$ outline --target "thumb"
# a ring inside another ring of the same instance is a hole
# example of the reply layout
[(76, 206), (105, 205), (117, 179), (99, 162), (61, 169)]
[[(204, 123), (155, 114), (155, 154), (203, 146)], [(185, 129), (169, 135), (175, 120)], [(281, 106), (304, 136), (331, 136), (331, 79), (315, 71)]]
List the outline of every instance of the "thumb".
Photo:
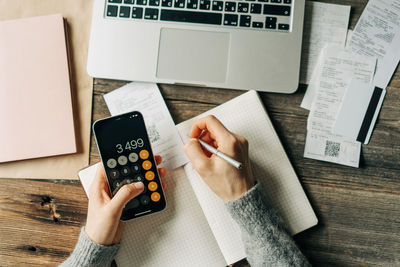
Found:
[(122, 187), (122, 189), (121, 187), (115, 195), (111, 200), (110, 202), (110, 206), (114, 209), (118, 210), (122, 210), (125, 205), (132, 199), (137, 196), (142, 192), (144, 188), (144, 184), (141, 182), (135, 182), (137, 183), (127, 184)]
[(194, 138), (185, 144), (184, 149), (185, 154), (186, 154), (193, 164), (196, 170), (201, 171), (201, 169), (208, 165), (210, 160), (204, 153), (198, 140)]

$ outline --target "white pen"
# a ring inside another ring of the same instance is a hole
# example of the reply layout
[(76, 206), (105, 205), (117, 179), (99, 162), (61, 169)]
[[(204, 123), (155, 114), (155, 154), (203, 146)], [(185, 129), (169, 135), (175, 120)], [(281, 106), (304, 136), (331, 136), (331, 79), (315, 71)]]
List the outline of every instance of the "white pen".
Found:
[(242, 163), (241, 163), (219, 151), (215, 148), (198, 138), (198, 140), (202, 147), (209, 151), (210, 152), (225, 160), (227, 162), (238, 169), (242, 169)]

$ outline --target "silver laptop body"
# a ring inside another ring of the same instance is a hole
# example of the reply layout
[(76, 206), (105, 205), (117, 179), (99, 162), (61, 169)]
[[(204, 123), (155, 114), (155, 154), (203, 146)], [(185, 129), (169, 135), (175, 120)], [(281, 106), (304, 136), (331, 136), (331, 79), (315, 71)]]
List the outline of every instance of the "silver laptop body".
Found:
[(200, 86), (288, 93), (295, 92), (298, 86), (304, 11), (304, 0), (219, 1), (197, 0), (94, 0), (93, 14), (87, 68), (89, 74), (94, 77), (102, 78)]

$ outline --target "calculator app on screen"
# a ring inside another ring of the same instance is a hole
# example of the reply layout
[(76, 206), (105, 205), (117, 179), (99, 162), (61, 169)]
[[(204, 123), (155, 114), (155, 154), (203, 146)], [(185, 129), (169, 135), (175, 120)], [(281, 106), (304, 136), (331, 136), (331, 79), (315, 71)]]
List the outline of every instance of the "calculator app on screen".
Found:
[(136, 111), (96, 121), (93, 126), (93, 129), (99, 151), (105, 170), (111, 193), (114, 196), (123, 185), (136, 182), (144, 182), (144, 190), (141, 194), (130, 201), (124, 208), (121, 218), (123, 220), (128, 220), (163, 210), (166, 204), (161, 183), (156, 164), (149, 140), (142, 114)]

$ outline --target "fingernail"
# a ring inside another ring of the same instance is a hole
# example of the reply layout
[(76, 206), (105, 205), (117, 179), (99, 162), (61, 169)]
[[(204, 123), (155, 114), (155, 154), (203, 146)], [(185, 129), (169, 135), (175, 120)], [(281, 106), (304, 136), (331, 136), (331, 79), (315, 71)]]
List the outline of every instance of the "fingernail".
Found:
[(141, 182), (138, 182), (134, 183), (135, 188), (139, 190), (145, 189), (144, 188), (144, 184)]

